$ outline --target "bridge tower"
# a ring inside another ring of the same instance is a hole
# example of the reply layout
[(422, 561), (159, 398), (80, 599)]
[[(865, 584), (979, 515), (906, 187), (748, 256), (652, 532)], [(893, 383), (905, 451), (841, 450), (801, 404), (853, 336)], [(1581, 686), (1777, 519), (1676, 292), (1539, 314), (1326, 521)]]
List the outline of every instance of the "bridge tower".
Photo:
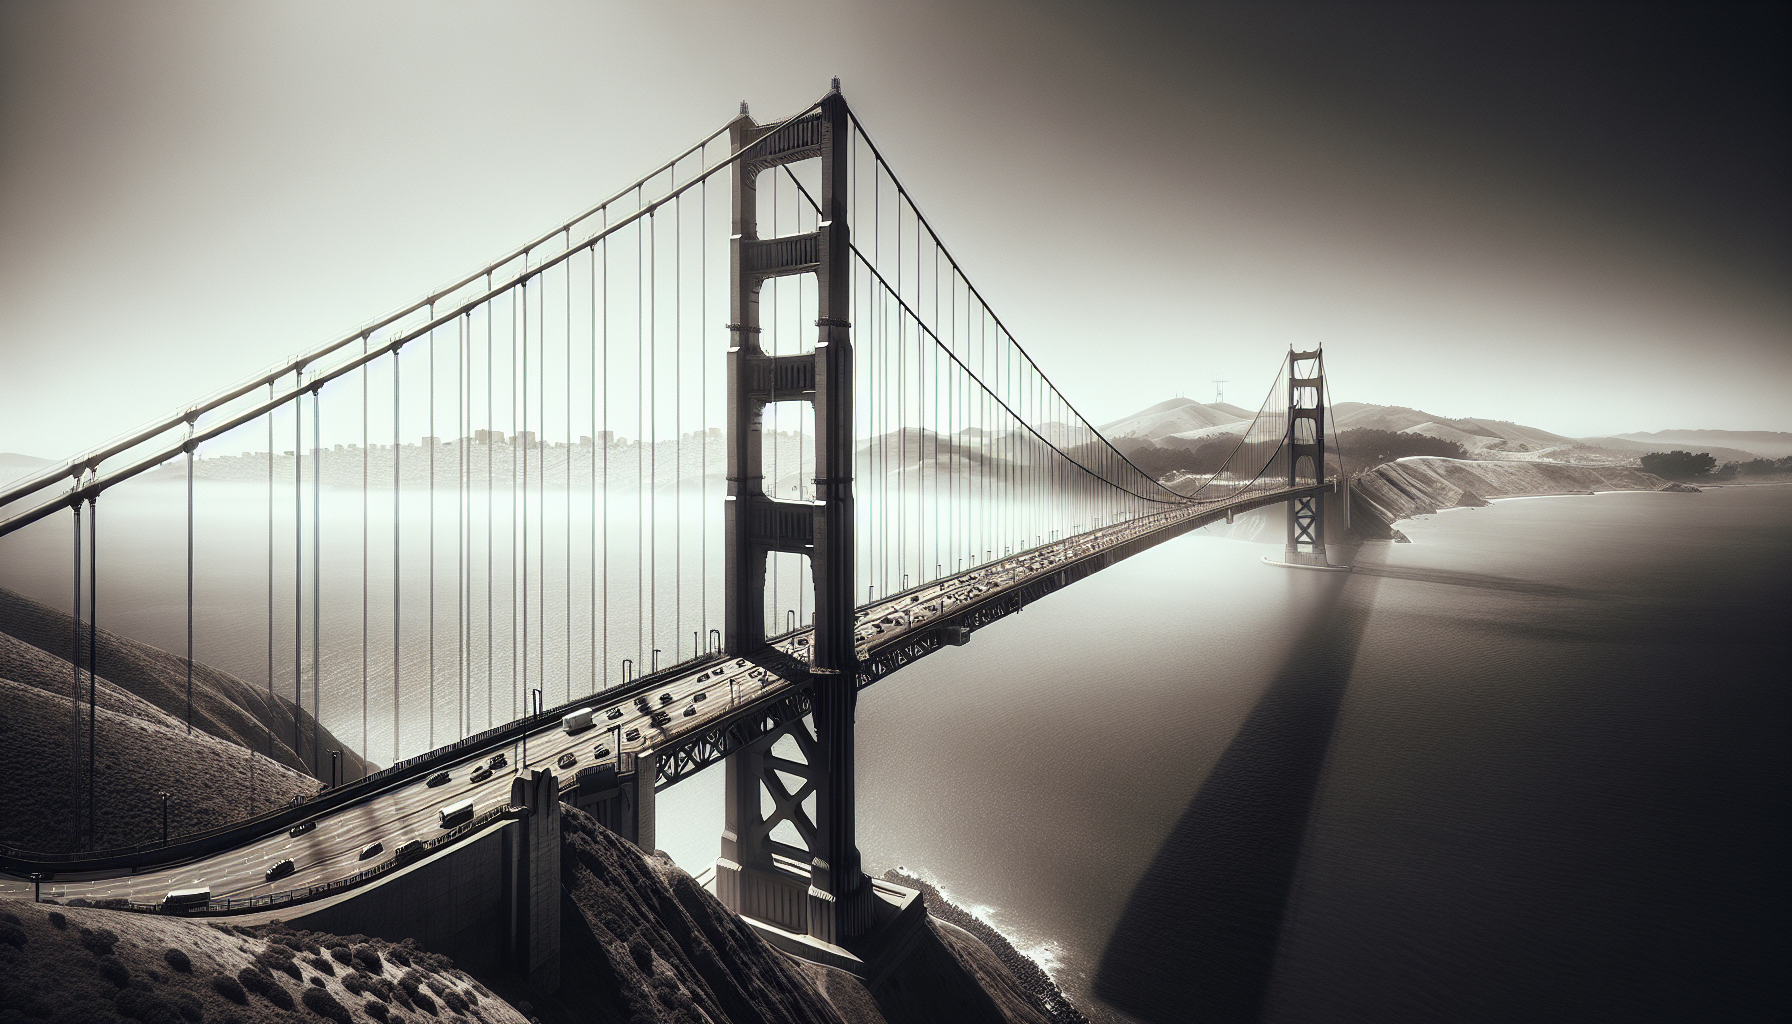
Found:
[[(716, 873), (717, 894), (728, 907), (745, 916), (833, 945), (867, 930), (873, 917), (872, 888), (862, 872), (856, 843), (853, 740), (856, 693), (853, 449), (853, 354), (850, 318), (851, 255), (847, 205), (849, 123), (837, 79), (818, 109), (779, 126), (761, 127), (745, 111), (730, 127), (733, 150), (730, 347), (728, 354), (728, 489), (725, 512), (725, 652), (734, 657), (765, 654), (765, 584), (768, 555), (776, 550), (809, 557), (816, 607), (810, 680), (813, 733), (799, 718), (739, 749), (726, 759), (726, 819)], [(762, 415), (772, 401), (809, 401), (816, 421), (814, 498), (812, 502), (776, 500), (763, 490)], [(817, 334), (814, 352), (772, 357), (760, 345), (759, 293), (767, 278), (807, 273), (817, 276)], [(813, 232), (774, 238), (758, 237), (757, 188), (759, 174), (810, 158), (821, 162), (819, 227)], [(772, 831), (787, 821), (808, 849), (772, 838)], [(796, 739), (801, 758), (774, 754), (772, 747), (785, 735)]]
[[(1309, 352), (1290, 351), (1288, 386), (1288, 484), (1292, 487), (1305, 483), (1324, 484), (1326, 480), (1323, 351), (1317, 348)], [(1292, 499), (1289, 504), (1284, 562), (1296, 566), (1330, 567), (1325, 550), (1325, 502), (1323, 490)]]

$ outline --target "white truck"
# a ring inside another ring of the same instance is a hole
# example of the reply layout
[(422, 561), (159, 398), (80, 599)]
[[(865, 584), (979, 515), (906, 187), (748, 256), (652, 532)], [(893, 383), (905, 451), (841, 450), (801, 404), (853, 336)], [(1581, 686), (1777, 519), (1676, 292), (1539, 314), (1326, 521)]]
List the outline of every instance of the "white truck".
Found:
[(586, 707), (572, 711), (563, 717), (562, 724), (565, 732), (569, 734), (576, 733), (592, 726), (594, 714), (594, 709)]

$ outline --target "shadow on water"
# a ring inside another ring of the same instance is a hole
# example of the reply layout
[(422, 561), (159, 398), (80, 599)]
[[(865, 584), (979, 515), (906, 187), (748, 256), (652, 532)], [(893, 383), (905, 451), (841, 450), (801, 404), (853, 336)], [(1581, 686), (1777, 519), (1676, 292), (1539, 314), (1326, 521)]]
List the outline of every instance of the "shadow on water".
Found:
[(1317, 574), (1316, 605), (1287, 658), (1185, 810), (1133, 892), (1105, 950), (1094, 983), (1094, 993), (1106, 1003), (1151, 1024), (1190, 1021), (1256, 1021), (1270, 980), (1282, 921), (1313, 798), (1326, 761), (1334, 725), (1372, 605), (1377, 580), (1371, 575)]

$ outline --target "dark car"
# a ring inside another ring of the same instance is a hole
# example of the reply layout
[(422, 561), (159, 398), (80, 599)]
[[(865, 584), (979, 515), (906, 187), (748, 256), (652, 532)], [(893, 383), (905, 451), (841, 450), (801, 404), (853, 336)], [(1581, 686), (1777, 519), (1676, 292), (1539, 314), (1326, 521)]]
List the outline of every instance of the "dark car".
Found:
[(436, 773), (427, 780), (427, 786), (432, 787), (440, 786), (450, 781), (450, 773), (445, 770)]
[(669, 713), (664, 711), (655, 711), (650, 717), (651, 724), (655, 727), (662, 728), (671, 721), (671, 717)]
[(383, 852), (383, 843), (380, 841), (374, 841), (361, 848), (357, 859), (365, 860), (369, 859)]
[(271, 882), (291, 874), (295, 872), (295, 864), (291, 858), (278, 860), (267, 868), (265, 874), (266, 881)]
[(577, 762), (576, 755), (571, 752), (565, 752), (557, 760), (558, 767), (565, 769), (573, 767)]
[(504, 752), (500, 752), (491, 756), (488, 760), (488, 766), (494, 769), (506, 766), (508, 763), (507, 754)]
[(470, 782), (477, 784), (492, 778), (492, 770), (488, 767), (482, 766), (473, 771), (470, 776)]
[(399, 864), (406, 864), (421, 857), (425, 851), (424, 844), (419, 840), (412, 840), (400, 847), (395, 855), (395, 861)]
[(640, 739), (640, 730), (636, 728), (629, 728), (625, 734), (625, 740), (632, 742)]
[(706, 692), (700, 691), (694, 695), (693, 700), (699, 702), (706, 700), (707, 698)]
[(615, 720), (623, 717), (624, 711), (619, 707), (612, 707), (607, 713), (606, 717), (610, 720)]
[(689, 717), (693, 716), (698, 712), (695, 704), (684, 709), (683, 714), (684, 717)]
[(598, 759), (606, 758), (610, 756), (610, 750), (605, 744), (598, 744), (594, 749), (593, 756)]
[(659, 701), (662, 706), (671, 704), (675, 698), (668, 692), (664, 692), (659, 695)]
[(318, 823), (314, 820), (310, 820), (293, 825), (289, 830), (289, 836), (294, 837), (298, 837), (306, 834), (316, 829)]

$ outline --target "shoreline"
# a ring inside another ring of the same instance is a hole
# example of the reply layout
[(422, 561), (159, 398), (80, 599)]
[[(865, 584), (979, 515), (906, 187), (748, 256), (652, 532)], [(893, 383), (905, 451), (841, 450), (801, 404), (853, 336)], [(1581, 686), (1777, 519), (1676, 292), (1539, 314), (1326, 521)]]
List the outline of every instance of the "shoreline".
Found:
[(992, 925), (947, 899), (936, 886), (910, 873), (900, 866), (886, 870), (880, 877), (922, 891), (926, 913), (931, 917), (967, 931), (988, 947), (1013, 977), (1040, 1013), (1053, 1024), (1090, 1024), (1089, 1019), (1065, 994), (1043, 965), (1015, 947), (1012, 941)]

